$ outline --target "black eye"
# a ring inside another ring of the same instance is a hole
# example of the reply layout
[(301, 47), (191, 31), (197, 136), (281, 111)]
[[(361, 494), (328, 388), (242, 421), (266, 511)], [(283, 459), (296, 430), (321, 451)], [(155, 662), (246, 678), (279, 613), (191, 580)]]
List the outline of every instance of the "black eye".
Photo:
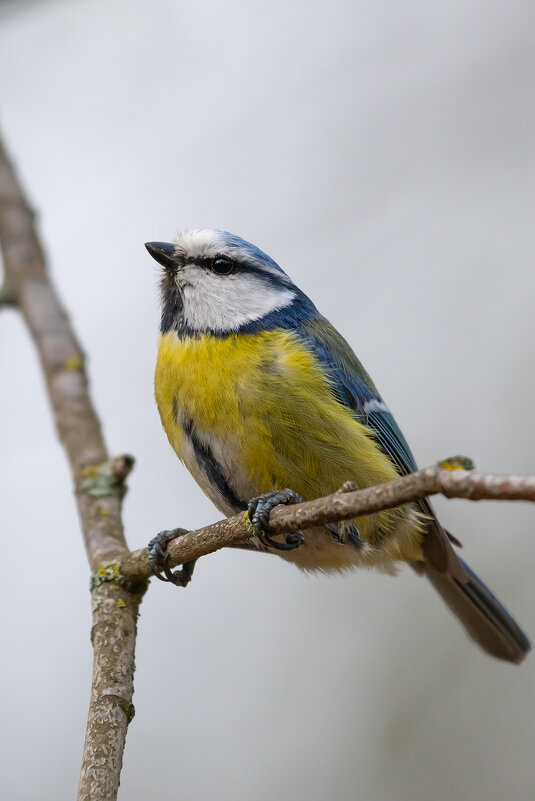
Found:
[(232, 259), (224, 256), (216, 256), (212, 261), (210, 266), (213, 272), (220, 275), (227, 275), (233, 272), (234, 266)]

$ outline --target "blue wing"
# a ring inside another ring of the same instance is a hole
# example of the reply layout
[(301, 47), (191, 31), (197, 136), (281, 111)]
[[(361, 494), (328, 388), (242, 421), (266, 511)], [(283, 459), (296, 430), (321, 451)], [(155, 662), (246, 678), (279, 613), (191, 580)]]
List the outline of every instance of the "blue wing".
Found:
[[(342, 404), (354, 411), (360, 421), (369, 426), (375, 433), (379, 445), (397, 467), (401, 475), (418, 470), (415, 459), (395, 420), (366, 371), (345, 340), (325, 318), (318, 317), (301, 325), (298, 332), (302, 340), (318, 358), (331, 378), (333, 393)], [(426, 562), (441, 573), (447, 573), (463, 582), (467, 577), (462, 563), (452, 549), (449, 539), (461, 544), (444, 530), (436, 518), (428, 499), (418, 503), (420, 508), (432, 521), (423, 544), (423, 551)]]
[(418, 469), (413, 455), (409, 447), (392, 414), (383, 402), (381, 402), (381, 408), (367, 412), (366, 421), (369, 426), (376, 431), (377, 438), (382, 448), (390, 457), (395, 462), (401, 473), (407, 473), (414, 472)]
[(378, 442), (383, 450), (392, 460), (402, 474), (417, 471), (417, 466), (413, 455), (393, 416), (384, 402), (368, 374), (347, 343), (334, 327), (324, 318), (317, 318), (302, 325), (298, 330), (300, 337), (314, 353), (325, 369), (331, 379), (333, 391), (340, 403), (354, 411), (360, 421), (367, 425), (375, 432)]

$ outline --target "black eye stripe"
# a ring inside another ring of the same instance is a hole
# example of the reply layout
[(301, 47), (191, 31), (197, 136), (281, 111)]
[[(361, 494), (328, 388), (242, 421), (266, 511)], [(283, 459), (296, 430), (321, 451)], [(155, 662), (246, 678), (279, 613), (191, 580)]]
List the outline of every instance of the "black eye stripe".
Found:
[(227, 259), (231, 261), (230, 257), (222, 256), (204, 257), (198, 256), (200, 257), (194, 257), (190, 259), (187, 259), (186, 263), (208, 269), (210, 269), (215, 259), (222, 258)]
[(183, 263), (183, 267), (194, 266), (208, 270), (216, 274), (212, 267), (214, 259), (221, 258), (229, 259), (233, 263), (232, 275), (241, 274), (246, 274), (254, 277), (266, 284), (276, 287), (286, 287), (289, 285), (283, 274), (266, 272), (261, 266), (249, 261), (234, 259), (232, 257), (221, 254), (217, 254), (214, 256), (198, 256), (184, 257)]
[(210, 270), (215, 273), (221, 275), (227, 275), (239, 268), (238, 263), (228, 256), (222, 255), (217, 255), (213, 257), (196, 257), (193, 259), (187, 261), (186, 264), (191, 264), (206, 269)]

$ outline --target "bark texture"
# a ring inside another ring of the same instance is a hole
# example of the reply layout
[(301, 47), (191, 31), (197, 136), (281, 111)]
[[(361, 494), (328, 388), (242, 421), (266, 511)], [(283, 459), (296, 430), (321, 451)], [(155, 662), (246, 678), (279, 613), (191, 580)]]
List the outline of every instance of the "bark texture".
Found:
[(83, 763), (81, 771), (79, 801), (92, 801), (96, 799), (114, 799), (117, 795), (122, 765), (123, 751), (128, 725), (134, 716), (133, 693), (133, 655), (135, 650), (138, 609), (141, 597), (135, 593), (125, 592), (111, 582), (104, 582), (93, 590), (93, 615), (92, 642), (94, 650), (92, 686)]
[(144, 580), (128, 583), (123, 581), (113, 563), (127, 552), (121, 516), (124, 481), (133, 464), (133, 458), (125, 456), (110, 460), (97, 416), (89, 392), (83, 352), (48, 274), (43, 250), (37, 235), (34, 214), (24, 195), (14, 170), (0, 141), (0, 242), (4, 266), (4, 283), (0, 303), (18, 306), (31, 334), (39, 356), (59, 436), (64, 446), (73, 475), (78, 509), (90, 568), (97, 576), (92, 589), (94, 666), (87, 728), (78, 798), (87, 801), (111, 801), (116, 798), (127, 727), (133, 716), (132, 696), (137, 613), (146, 584)]

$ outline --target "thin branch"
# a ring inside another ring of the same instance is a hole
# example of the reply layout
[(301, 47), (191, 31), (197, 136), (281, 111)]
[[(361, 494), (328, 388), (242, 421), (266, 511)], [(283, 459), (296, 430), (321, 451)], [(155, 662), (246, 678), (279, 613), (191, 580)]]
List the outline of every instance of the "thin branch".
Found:
[[(110, 461), (99, 421), (90, 397), (83, 352), (47, 273), (45, 257), (35, 227), (35, 216), (25, 197), (13, 168), (0, 141), (0, 242), (4, 266), (4, 288), (0, 293), (0, 302), (18, 306), (31, 334), (39, 356), (59, 436), (65, 448), (75, 483), (77, 504), (89, 563), (94, 573), (104, 563), (116, 560), (128, 552), (121, 516), (124, 480), (134, 462), (129, 456)], [(147, 583), (142, 581), (121, 586), (117, 581), (95, 581), (92, 590), (93, 621), (92, 638), (94, 653), (92, 688), (78, 798), (93, 801), (116, 799), (127, 727), (133, 715), (132, 701), (135, 639), (138, 608)]]
[[(462, 498), (470, 500), (514, 500), (535, 501), (535, 476), (494, 475), (478, 473), (466, 468), (471, 466), (470, 460), (463, 457), (454, 457), (411, 474), (380, 485), (358, 490), (353, 482), (347, 482), (342, 489), (331, 495), (308, 502), (286, 507), (276, 507), (270, 515), (270, 524), (273, 532), (279, 534), (310, 528), (316, 525), (355, 518), (398, 506), (433, 495), (441, 494), (449, 498)], [(189, 533), (171, 542), (168, 547), (170, 566), (178, 565), (228, 546), (233, 546), (252, 536), (251, 527), (242, 514), (227, 519)], [(121, 561), (121, 573), (130, 578), (145, 578), (151, 575), (146, 548), (129, 553)]]

